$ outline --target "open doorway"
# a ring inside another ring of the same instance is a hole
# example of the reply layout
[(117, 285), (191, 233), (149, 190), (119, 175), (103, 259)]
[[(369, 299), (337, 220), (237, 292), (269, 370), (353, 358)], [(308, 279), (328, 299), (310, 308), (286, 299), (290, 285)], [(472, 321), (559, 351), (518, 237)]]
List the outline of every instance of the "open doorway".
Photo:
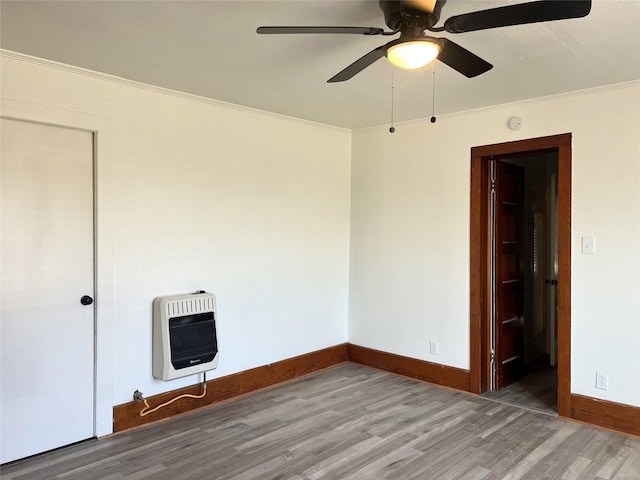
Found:
[[(557, 397), (557, 413), (563, 416), (571, 416), (570, 375), (571, 259), (571, 134), (551, 136), (472, 148), (471, 164), (470, 339), (470, 391), (480, 394), (497, 390), (519, 380), (529, 371), (557, 367), (557, 376), (552, 377), (550, 389)], [(492, 204), (492, 168), (500, 169), (514, 180), (503, 202), (508, 213), (521, 212), (496, 230), (493, 230), (495, 209), (504, 207)], [(511, 343), (520, 347), (518, 351), (503, 350), (495, 342), (501, 332), (505, 338), (512, 334)], [(505, 282), (512, 296), (499, 305), (499, 281)], [(502, 332), (497, 331), (496, 324), (510, 327)], [(506, 366), (501, 373), (496, 365), (500, 354), (499, 366)], [(495, 254), (498, 248), (505, 255), (501, 258)], [(544, 246), (544, 261), (540, 250)], [(542, 381), (534, 380), (536, 386)], [(513, 298), (519, 298), (516, 305)]]
[(489, 237), (490, 261), (489, 271), (490, 275), (489, 294), (490, 323), (489, 327), (490, 371), (489, 387), (484, 397), (532, 409), (544, 413), (553, 414), (557, 413), (557, 220), (557, 188), (558, 154), (557, 149), (496, 156), (490, 159)]

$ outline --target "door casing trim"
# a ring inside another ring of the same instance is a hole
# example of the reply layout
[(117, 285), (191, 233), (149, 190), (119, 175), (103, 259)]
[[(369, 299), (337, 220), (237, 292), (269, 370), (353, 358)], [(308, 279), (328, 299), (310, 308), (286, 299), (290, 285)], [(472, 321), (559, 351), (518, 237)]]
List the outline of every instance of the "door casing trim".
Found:
[(94, 276), (95, 307), (94, 316), (94, 436), (101, 437), (113, 433), (114, 378), (114, 366), (113, 357), (115, 324), (114, 317), (114, 242), (113, 199), (115, 199), (113, 161), (113, 121), (110, 117), (29, 102), (12, 98), (2, 97), (2, 117), (25, 121), (93, 132), (94, 136)]
[(470, 233), (470, 392), (481, 394), (488, 390), (490, 362), (489, 336), (490, 276), (490, 256), (488, 204), (489, 200), (489, 159), (505, 155), (520, 155), (533, 152), (555, 151), (558, 155), (558, 349), (558, 415), (571, 418), (571, 211), (571, 166), (572, 158), (571, 147), (572, 133), (556, 135), (475, 147), (471, 149)]

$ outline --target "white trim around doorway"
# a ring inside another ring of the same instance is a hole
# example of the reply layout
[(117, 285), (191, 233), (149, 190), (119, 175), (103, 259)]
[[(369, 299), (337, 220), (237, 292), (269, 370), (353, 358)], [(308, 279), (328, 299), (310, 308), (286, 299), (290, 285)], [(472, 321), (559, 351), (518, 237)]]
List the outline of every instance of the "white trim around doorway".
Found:
[(113, 375), (114, 311), (113, 272), (113, 235), (112, 140), (113, 136), (112, 120), (106, 117), (2, 97), (0, 114), (4, 117), (94, 132), (94, 210), (95, 292), (96, 300), (94, 334), (94, 436), (99, 437), (111, 434), (113, 430)]

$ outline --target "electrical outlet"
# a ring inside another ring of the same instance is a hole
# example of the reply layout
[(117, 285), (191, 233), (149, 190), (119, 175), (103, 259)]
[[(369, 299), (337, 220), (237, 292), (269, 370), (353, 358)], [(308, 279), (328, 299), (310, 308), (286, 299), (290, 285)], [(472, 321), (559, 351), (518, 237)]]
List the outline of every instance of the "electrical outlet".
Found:
[(435, 340), (430, 340), (429, 343), (429, 351), (431, 355), (437, 355), (438, 353), (438, 342)]
[(606, 374), (596, 372), (596, 388), (604, 390), (608, 390), (608, 375)]

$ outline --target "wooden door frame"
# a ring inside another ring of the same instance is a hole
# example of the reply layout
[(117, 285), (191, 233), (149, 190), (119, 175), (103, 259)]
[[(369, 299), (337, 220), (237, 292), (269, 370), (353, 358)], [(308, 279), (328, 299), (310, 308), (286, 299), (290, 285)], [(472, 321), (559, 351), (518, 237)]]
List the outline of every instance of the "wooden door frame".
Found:
[(557, 333), (558, 347), (558, 415), (571, 417), (571, 370), (570, 366), (571, 354), (571, 164), (572, 160), (571, 145), (572, 133), (551, 136), (475, 147), (471, 149), (470, 235), (470, 391), (479, 394), (488, 390), (490, 362), (489, 340), (490, 270), (489, 215), (489, 164), (492, 159), (506, 155), (518, 155), (535, 152), (554, 151), (558, 154), (558, 325)]

